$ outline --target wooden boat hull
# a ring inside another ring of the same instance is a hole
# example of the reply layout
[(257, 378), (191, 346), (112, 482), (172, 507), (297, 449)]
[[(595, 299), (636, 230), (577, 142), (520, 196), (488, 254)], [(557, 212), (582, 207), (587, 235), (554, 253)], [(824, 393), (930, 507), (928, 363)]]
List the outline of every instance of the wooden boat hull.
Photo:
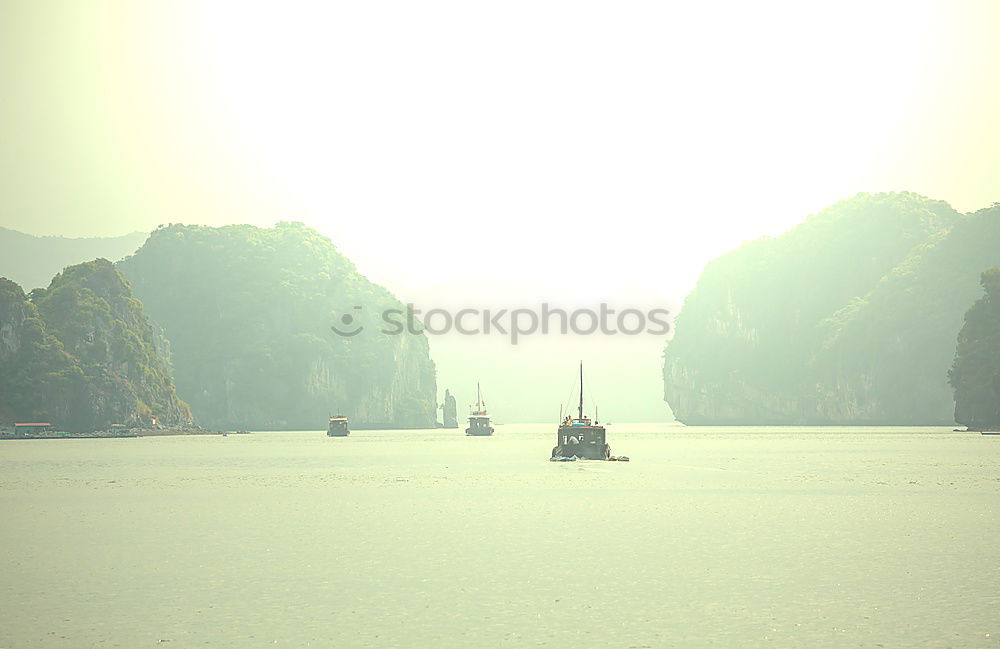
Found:
[(583, 444), (574, 444), (560, 445), (553, 448), (552, 453), (552, 457), (578, 457), (593, 460), (607, 460), (611, 458), (610, 446), (607, 444), (602, 445), (585, 443)]

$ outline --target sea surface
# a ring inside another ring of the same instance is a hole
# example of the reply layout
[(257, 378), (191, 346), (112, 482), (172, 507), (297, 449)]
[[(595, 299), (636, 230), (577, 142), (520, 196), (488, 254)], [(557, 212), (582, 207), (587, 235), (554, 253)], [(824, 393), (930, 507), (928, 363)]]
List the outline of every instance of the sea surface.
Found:
[(614, 424), (608, 430), (613, 453), (631, 456), (631, 462), (549, 463), (555, 425), (499, 425), (493, 438), (467, 438), (460, 430), (356, 431), (348, 438), (328, 438), (322, 431), (95, 440), (17, 440), (0, 442), (0, 648), (375, 647), (620, 647), (624, 648), (697, 647), (964, 647), (1000, 649), (1000, 438), (936, 428), (685, 427), (673, 424)]

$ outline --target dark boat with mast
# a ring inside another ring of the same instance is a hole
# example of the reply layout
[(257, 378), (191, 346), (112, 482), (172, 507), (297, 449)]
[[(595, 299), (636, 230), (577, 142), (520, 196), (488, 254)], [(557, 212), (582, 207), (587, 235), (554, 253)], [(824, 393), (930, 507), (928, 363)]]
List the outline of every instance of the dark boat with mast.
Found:
[(606, 431), (596, 418), (592, 420), (584, 416), (583, 365), (581, 361), (580, 368), (580, 387), (578, 411), (578, 415), (575, 419), (570, 415), (566, 416), (559, 425), (557, 436), (557, 444), (552, 450), (552, 459), (561, 458), (581, 458), (597, 460), (611, 460), (610, 446), (606, 441)]
[(329, 418), (327, 436), (332, 437), (345, 437), (350, 435), (349, 424), (348, 418), (343, 415), (339, 414)]
[(477, 399), (475, 407), (471, 408), (469, 418), (468, 416), (469, 426), (465, 432), (467, 436), (493, 436), (494, 429), (491, 425), (489, 416), (485, 404), (482, 400), (480, 386), (477, 382)]

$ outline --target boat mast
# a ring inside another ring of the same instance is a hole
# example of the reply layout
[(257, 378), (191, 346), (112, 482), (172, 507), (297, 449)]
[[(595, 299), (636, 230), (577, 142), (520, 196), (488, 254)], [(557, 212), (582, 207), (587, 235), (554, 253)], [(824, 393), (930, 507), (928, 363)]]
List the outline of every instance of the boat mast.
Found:
[(580, 366), (580, 387), (579, 404), (579, 408), (578, 419), (583, 420), (583, 371), (582, 360)]
[(482, 408), (481, 403), (481, 395), (480, 384), (481, 383), (477, 382), (477, 410), (480, 410)]

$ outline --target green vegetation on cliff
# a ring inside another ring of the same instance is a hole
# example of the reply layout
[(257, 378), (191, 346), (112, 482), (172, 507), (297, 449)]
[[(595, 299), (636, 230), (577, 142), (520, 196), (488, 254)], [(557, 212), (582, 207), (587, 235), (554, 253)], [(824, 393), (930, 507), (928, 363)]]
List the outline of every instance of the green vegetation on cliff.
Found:
[[(404, 308), (389, 292), (365, 279), (328, 239), (299, 223), (282, 223), (267, 229), (243, 225), (220, 227), (172, 225), (158, 228), (135, 254), (118, 264), (149, 312), (169, 338), (177, 388), (201, 424), (219, 427), (258, 429), (314, 429), (322, 426), (334, 410), (349, 415), (355, 424), (386, 424), (404, 427), (434, 427), (436, 411), (435, 372), (423, 334), (384, 335), (383, 310)], [(349, 333), (362, 328), (355, 336), (340, 336), (330, 329), (334, 324)]]
[(822, 211), (781, 236), (751, 242), (709, 264), (676, 320), (674, 339), (667, 345), (664, 370), (665, 396), (679, 420), (690, 423), (775, 424), (946, 424), (951, 422), (951, 396), (946, 377), (963, 312), (975, 297), (977, 278), (984, 268), (1000, 263), (1000, 211), (994, 208), (963, 217), (944, 203), (907, 193), (895, 194), (861, 194)]
[(114, 424), (133, 426), (187, 424), (191, 419), (188, 408), (177, 396), (170, 377), (155, 346), (155, 337), (139, 301), (133, 298), (125, 280), (109, 261), (101, 259), (67, 268), (53, 279), (47, 289), (36, 289), (27, 299), (19, 286), (7, 279), (0, 279), (0, 415), (7, 424), (13, 420), (47, 419), (60, 429), (75, 431), (103, 430)]
[(949, 377), (954, 390), (955, 404), (955, 420), (973, 430), (1000, 430), (1000, 268), (993, 268), (983, 273), (981, 283), (986, 292), (965, 314), (964, 325), (959, 334), (955, 358)]
[(48, 332), (36, 307), (30, 302), (20, 286), (7, 278), (0, 278), (0, 423), (8, 425), (16, 421), (52, 420), (59, 423), (85, 407), (83, 373), (79, 365), (64, 349), (61, 343)]

